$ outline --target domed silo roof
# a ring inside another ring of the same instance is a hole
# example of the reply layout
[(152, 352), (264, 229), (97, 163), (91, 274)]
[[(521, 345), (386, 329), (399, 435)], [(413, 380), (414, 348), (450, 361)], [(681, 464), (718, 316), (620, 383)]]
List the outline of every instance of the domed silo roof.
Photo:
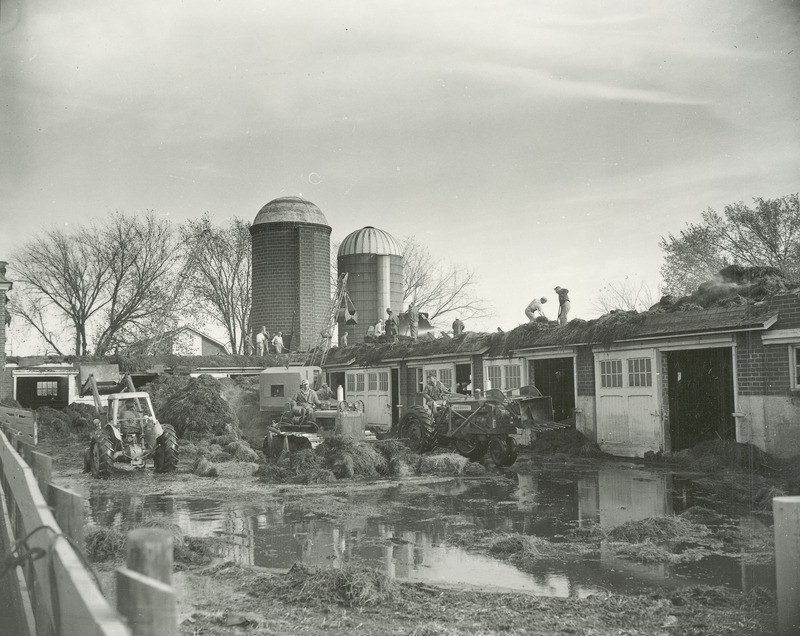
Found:
[(374, 254), (379, 255), (402, 256), (402, 252), (396, 240), (389, 233), (371, 226), (368, 226), (350, 233), (341, 243), (338, 252), (338, 258), (360, 254)]
[(282, 222), (293, 222), (307, 224), (329, 225), (327, 220), (320, 209), (314, 204), (299, 197), (282, 197), (273, 200), (263, 206), (256, 216), (253, 225)]

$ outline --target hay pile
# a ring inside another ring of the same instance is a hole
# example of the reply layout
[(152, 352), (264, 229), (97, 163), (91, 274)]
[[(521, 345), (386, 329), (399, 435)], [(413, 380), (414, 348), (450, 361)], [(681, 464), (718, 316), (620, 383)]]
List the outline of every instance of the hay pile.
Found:
[(423, 458), (409, 449), (406, 445), (399, 441), (388, 439), (374, 443), (373, 448), (386, 458), (387, 470), (386, 474), (394, 477), (401, 478), (420, 472), (420, 466)]
[(349, 478), (359, 476), (373, 478), (386, 473), (388, 466), (385, 458), (369, 444), (355, 441), (351, 439), (338, 436), (334, 436), (327, 439), (317, 447), (317, 451), (322, 457), (323, 465), (328, 468), (339, 478)]
[[(333, 604), (361, 610), (366, 606), (391, 601), (396, 593), (397, 584), (383, 573), (375, 569), (347, 562), (340, 568), (325, 569), (307, 566), (296, 562), (282, 580), (282, 595), (296, 600), (297, 603), (327, 606)], [(251, 588), (250, 592), (258, 596), (260, 591)]]
[(194, 440), (216, 435), (233, 434), (238, 435), (238, 420), (235, 412), (223, 396), (223, 387), (220, 381), (208, 375), (186, 379), (173, 376), (162, 376), (145, 387), (150, 394), (159, 421), (169, 423), (175, 427), (178, 437)]
[(581, 433), (575, 429), (560, 429), (562, 430), (545, 431), (537, 433), (531, 447), (534, 452), (545, 454), (559, 454), (574, 457), (602, 457), (607, 456), (595, 442), (590, 441)]
[(650, 517), (640, 520), (629, 521), (612, 529), (607, 535), (608, 539), (612, 541), (631, 543), (641, 543), (648, 541), (655, 543), (661, 543), (691, 536), (699, 532), (703, 534), (703, 529), (698, 525), (679, 517)]
[(176, 564), (185, 564), (202, 565), (210, 563), (218, 551), (218, 542), (211, 538), (189, 537), (185, 536), (179, 526), (173, 524), (166, 519), (158, 517), (152, 517), (139, 523), (126, 525), (122, 530), (111, 528), (98, 528), (88, 533), (85, 538), (86, 555), (91, 562), (99, 562), (125, 559), (127, 544), (127, 532), (137, 527), (152, 527), (161, 528), (169, 531), (173, 538), (173, 559)]
[(752, 471), (772, 470), (779, 464), (776, 460), (754, 445), (747, 443), (739, 443), (732, 440), (724, 440), (718, 439), (704, 441), (691, 448), (682, 450), (665, 456), (666, 461), (678, 464), (685, 468), (706, 472), (714, 472), (725, 469), (734, 469)]
[(465, 474), (467, 467), (473, 462), (459, 454), (448, 452), (423, 456), (419, 468), (420, 474), (447, 475), (460, 475)]
[(38, 426), (38, 434), (40, 440), (62, 439), (69, 437), (73, 432), (77, 432), (73, 427), (73, 421), (68, 413), (48, 407), (40, 407), (35, 411), (35, 415)]

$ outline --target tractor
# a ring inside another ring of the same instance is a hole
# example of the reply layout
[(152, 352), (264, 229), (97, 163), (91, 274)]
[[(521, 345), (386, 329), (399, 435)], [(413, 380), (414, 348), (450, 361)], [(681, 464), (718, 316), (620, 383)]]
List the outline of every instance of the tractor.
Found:
[[(135, 469), (144, 469), (150, 459), (157, 473), (174, 472), (178, 462), (178, 444), (175, 430), (171, 425), (159, 423), (155, 416), (149, 394), (136, 391), (130, 376), (126, 375), (116, 382), (99, 382), (93, 374), (89, 374), (81, 390), (82, 395), (91, 391), (99, 417), (94, 420), (95, 426), (88, 449), (84, 451), (84, 470), (92, 473), (95, 478), (107, 479), (112, 475), (114, 462), (128, 463)], [(101, 394), (107, 397), (107, 405), (102, 404)]]
[(360, 441), (366, 439), (369, 434), (365, 430), (364, 405), (360, 400), (353, 403), (344, 401), (328, 404), (329, 408), (316, 409), (312, 417), (306, 413), (302, 415), (293, 415), (291, 409), (281, 413), (280, 417), (267, 427), (266, 435), (261, 448), (268, 460), (278, 460), (283, 452), (294, 452), (305, 449), (314, 449), (328, 437), (339, 435)]
[(529, 389), (510, 396), (497, 389), (488, 390), (483, 397), (472, 397), (454, 393), (445, 394), (444, 399), (437, 401), (434, 412), (423, 406), (410, 406), (393, 429), (395, 436), (404, 441), (411, 450), (418, 453), (430, 452), (435, 446), (451, 443), (460, 454), (470, 459), (480, 460), (488, 453), (493, 462), (500, 467), (512, 466), (516, 460), (518, 440), (533, 423), (538, 404), (543, 398), (534, 386)]

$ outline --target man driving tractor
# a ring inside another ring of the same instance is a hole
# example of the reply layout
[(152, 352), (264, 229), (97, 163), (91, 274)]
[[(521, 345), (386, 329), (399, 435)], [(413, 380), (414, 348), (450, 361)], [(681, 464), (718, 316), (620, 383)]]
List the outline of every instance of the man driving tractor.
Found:
[(434, 416), (437, 411), (437, 407), (441, 404), (448, 392), (446, 388), (436, 376), (432, 373), (427, 376), (426, 384), (424, 388), (423, 395), (426, 404), (431, 411)]
[(314, 410), (314, 406), (321, 407), (322, 405), (315, 391), (310, 389), (308, 380), (302, 379), (300, 384), (300, 388), (291, 401), (291, 405), (292, 415), (299, 417), (303, 420), (308, 419), (315, 422)]

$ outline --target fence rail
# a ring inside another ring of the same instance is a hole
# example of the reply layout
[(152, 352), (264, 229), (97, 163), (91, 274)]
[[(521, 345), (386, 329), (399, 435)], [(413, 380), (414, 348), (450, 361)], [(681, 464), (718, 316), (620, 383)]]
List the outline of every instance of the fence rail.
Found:
[[(0, 565), (7, 565), (6, 572), (0, 579), (0, 587), (5, 593), (3, 620), (13, 620), (14, 632), (29, 636), (65, 636), (76, 634), (91, 636), (151, 636), (177, 633), (177, 617), (174, 592), (170, 586), (152, 577), (152, 572), (137, 572), (135, 594), (129, 593), (130, 585), (118, 585), (117, 606), (122, 616), (107, 603), (83, 557), (83, 499), (77, 494), (50, 482), (52, 459), (34, 449), (37, 428), (32, 412), (2, 407), (0, 417), (3, 433), (0, 437), (0, 553)], [(141, 619), (153, 614), (168, 618), (159, 622)], [(154, 598), (159, 599), (160, 607), (153, 608), (146, 604)], [(119, 568), (130, 580), (129, 570)]]

